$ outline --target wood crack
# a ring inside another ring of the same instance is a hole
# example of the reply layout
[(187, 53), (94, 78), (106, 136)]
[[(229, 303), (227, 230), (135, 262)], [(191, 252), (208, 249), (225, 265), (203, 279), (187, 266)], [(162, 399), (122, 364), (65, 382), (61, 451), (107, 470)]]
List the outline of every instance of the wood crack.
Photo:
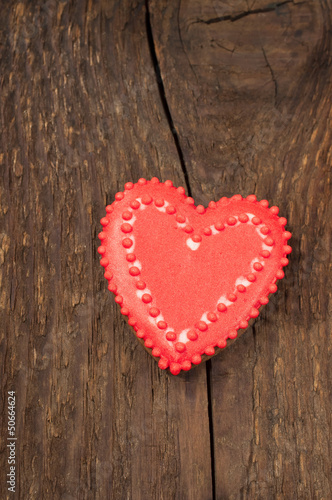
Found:
[(272, 80), (274, 84), (275, 91), (274, 92), (274, 104), (276, 108), (276, 104), (278, 93), (278, 84), (273, 70), (269, 62), (265, 51), (263, 47), (262, 46), (262, 50), (266, 64), (270, 71)]
[(211, 359), (206, 362), (207, 391), (208, 407), (209, 430), (210, 440), (211, 469), (212, 493), (212, 499), (215, 500), (216, 498), (216, 485), (215, 464), (215, 460), (214, 437), (213, 415), (212, 396), (212, 384), (211, 377), (212, 363)]
[[(246, 487), (246, 494), (250, 496), (250, 483), (249, 478), (253, 476), (255, 467), (255, 463), (254, 458), (256, 444), (257, 440), (255, 420), (257, 416), (256, 406), (255, 377), (255, 372), (258, 360), (257, 350), (256, 329), (256, 325), (253, 323), (252, 328), (253, 343), (254, 351), (254, 362), (252, 368), (252, 416), (253, 420), (252, 425), (252, 436), (250, 444), (250, 450), (247, 469), (247, 477), (248, 479)], [(245, 489), (243, 486), (243, 491)]]
[[(270, 3), (267, 7), (254, 9), (245, 11), (235, 15), (230, 14), (209, 19), (203, 20), (205, 19), (200, 19), (196, 20), (193, 24), (200, 23), (206, 24), (208, 25), (217, 23), (227, 21), (235, 22), (241, 19), (249, 16), (258, 14), (271, 12), (276, 10), (282, 6), (290, 3), (294, 3), (293, 0), (284, 0), (286, 1), (275, 3)], [(295, 5), (299, 5), (305, 2), (300, 2)]]
[[(146, 28), (149, 47), (152, 61), (156, 77), (160, 97), (168, 123), (178, 154), (187, 190), (189, 196), (192, 196), (192, 192), (188, 173), (180, 143), (178, 134), (175, 128), (173, 120), (165, 93), (165, 90), (159, 64), (156, 53), (154, 40), (152, 30), (148, 0), (146, 0)], [(214, 441), (213, 415), (212, 396), (211, 368), (212, 370), (211, 360), (207, 360), (206, 365), (207, 391), (209, 428), (210, 442), (211, 470), (212, 500), (216, 500), (215, 458)]]
[(180, 143), (178, 134), (176, 129), (174, 123), (167, 100), (164, 86), (159, 64), (156, 53), (154, 40), (152, 30), (149, 6), (148, 0), (145, 1), (146, 8), (146, 29), (149, 48), (152, 62), (156, 77), (160, 97), (169, 127), (172, 134), (179, 158), (181, 167), (183, 173), (188, 195), (192, 196), (188, 173), (185, 163), (183, 154)]

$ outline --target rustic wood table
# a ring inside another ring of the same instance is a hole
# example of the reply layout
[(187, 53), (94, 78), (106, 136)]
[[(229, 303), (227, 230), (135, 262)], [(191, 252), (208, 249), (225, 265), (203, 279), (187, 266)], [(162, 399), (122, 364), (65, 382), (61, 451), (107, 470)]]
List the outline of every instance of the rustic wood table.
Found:
[[(331, 239), (331, 171), (332, 1), (204, 0), (143, 0), (2, 1), (0, 25), (1, 213), (0, 248), (1, 278), (0, 302), (1, 320), (1, 498), (40, 499), (191, 500), (226, 499), (332, 499), (331, 450), (331, 312), (329, 308)], [(184, 186), (198, 205), (237, 193), (268, 199), (288, 220), (288, 229), (293, 233), (291, 262), (277, 291), (254, 324), (234, 344), (208, 362), (176, 377), (162, 371), (137, 341), (107, 289), (97, 251), (101, 217), (105, 207), (126, 182), (155, 176)], [(16, 432), (15, 465), (15, 493), (11, 493), (6, 482), (9, 471), (7, 441), (8, 391), (15, 391)]]

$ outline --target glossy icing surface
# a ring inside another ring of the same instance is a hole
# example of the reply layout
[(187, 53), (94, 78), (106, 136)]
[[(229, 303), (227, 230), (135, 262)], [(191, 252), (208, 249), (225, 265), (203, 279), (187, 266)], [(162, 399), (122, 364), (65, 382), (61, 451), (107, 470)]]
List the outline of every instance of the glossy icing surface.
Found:
[(247, 328), (249, 319), (259, 316), (259, 306), (267, 304), (269, 295), (277, 290), (276, 281), (284, 277), (283, 266), (288, 264), (287, 256), (291, 251), (288, 241), (292, 234), (285, 230), (286, 219), (278, 217), (278, 207), (269, 208), (266, 199), (258, 202), (253, 194), (244, 199), (239, 195), (213, 202), (206, 209), (200, 205), (196, 207), (192, 198), (186, 196), (183, 187), (175, 188), (170, 180), (162, 184), (155, 178), (150, 181), (141, 178), (136, 184), (126, 183), (124, 191), (116, 194), (114, 203), (106, 207), (106, 216), (101, 219), (103, 230), (100, 234), (101, 245), (98, 250), (102, 256), (101, 264), (104, 268), (109, 290), (116, 294), (115, 299), (139, 339), (143, 339), (146, 347), (152, 349), (152, 355), (159, 358), (159, 368), (168, 369), (175, 375), (182, 370), (189, 370), (193, 364), (200, 364), (202, 355), (214, 355), (215, 347), (224, 348), (227, 344), (227, 340), (236, 338), (238, 329)]

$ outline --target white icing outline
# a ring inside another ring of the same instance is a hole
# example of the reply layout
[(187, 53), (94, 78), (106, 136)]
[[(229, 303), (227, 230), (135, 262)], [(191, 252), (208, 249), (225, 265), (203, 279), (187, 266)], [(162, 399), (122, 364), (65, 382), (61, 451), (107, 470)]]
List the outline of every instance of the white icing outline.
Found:
[[(235, 302), (229, 301), (224, 294), (218, 300), (217, 304), (214, 311), (209, 310), (203, 313), (199, 321), (203, 321), (207, 324), (213, 323), (207, 319), (208, 312), (214, 312), (217, 317), (217, 322), (223, 313), (220, 313), (217, 308), (218, 304), (222, 303), (228, 308), (235, 304)], [(173, 346), (174, 341), (167, 341), (166, 336), (167, 332), (176, 332), (168, 324), (165, 330), (159, 329), (157, 325), (158, 321), (165, 321), (162, 312), (155, 318), (148, 316), (150, 323), (154, 325), (161, 332), (165, 334), (165, 338), (168, 343)], [(226, 224), (222, 231), (218, 231), (213, 225), (209, 226), (213, 235), (220, 234), (229, 228), (235, 228), (242, 224), (239, 220), (237, 216), (234, 216), (237, 220), (236, 224), (232, 225)], [(251, 284), (244, 276), (240, 276), (235, 282), (234, 291), (229, 293), (236, 293), (238, 284), (244, 285), (247, 289)], [(186, 344), (191, 341), (188, 339), (187, 334), (192, 328), (187, 328), (180, 332), (177, 341)], [(143, 290), (137, 290), (136, 294), (139, 299), (142, 299), (143, 294), (150, 294), (152, 298), (152, 303), (146, 304), (150, 307), (157, 307), (152, 305), (154, 299), (150, 291), (147, 287)], [(187, 245), (192, 251), (196, 251), (199, 247), (201, 242), (194, 242), (191, 237), (186, 240)], [(255, 272), (253, 265), (257, 262), (265, 266), (265, 261), (263, 257), (253, 259), (250, 264), (251, 273)], [(260, 230), (265, 224), (262, 223), (255, 225), (256, 231), (263, 241), (267, 235), (263, 235)], [(135, 238), (131, 233), (127, 235), (133, 240), (133, 245), (129, 248), (125, 248), (127, 254), (132, 253), (135, 247)], [(171, 204), (165, 200), (163, 207), (157, 207), (153, 202), (153, 206), (162, 213), (166, 213), (166, 207)], [(142, 271), (142, 263), (137, 259), (133, 262), (128, 263), (130, 267), (135, 266)], [(128, 221), (132, 226), (132, 232), (134, 229), (134, 224), (137, 218), (132, 211), (128, 209), (132, 214), (132, 218)], [(250, 213), (246, 213), (249, 219), (246, 224), (254, 225), (251, 220), (256, 216)], [(184, 228), (188, 223), (187, 216), (184, 223), (177, 222), (178, 228)], [(143, 205), (140, 197), (136, 199), (140, 204), (139, 210), (144, 210), (148, 205)], [(271, 247), (262, 241), (262, 250), (266, 250), (271, 251)]]

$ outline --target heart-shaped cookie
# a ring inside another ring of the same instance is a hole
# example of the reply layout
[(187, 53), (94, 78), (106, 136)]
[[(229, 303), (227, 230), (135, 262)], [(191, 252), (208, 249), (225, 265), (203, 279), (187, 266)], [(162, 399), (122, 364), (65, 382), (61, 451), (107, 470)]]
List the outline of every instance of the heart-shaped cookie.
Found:
[(195, 365), (215, 353), (215, 348), (225, 348), (228, 339), (235, 339), (238, 330), (246, 328), (250, 319), (258, 316), (260, 306), (268, 303), (268, 295), (277, 291), (276, 281), (284, 276), (282, 268), (288, 264), (287, 254), (291, 253), (291, 247), (286, 243), (292, 234), (285, 230), (286, 219), (278, 216), (278, 207), (268, 208), (268, 200), (257, 201), (254, 194), (244, 199), (239, 195), (210, 202), (207, 209), (200, 205), (196, 207), (192, 198), (186, 196), (184, 188), (175, 188), (170, 180), (161, 184), (156, 177), (148, 181), (141, 179), (135, 184), (128, 182), (124, 191), (116, 194), (114, 203), (106, 207), (107, 216), (101, 219), (103, 230), (99, 235), (101, 245), (98, 250), (102, 257), (100, 263), (105, 269), (105, 278), (109, 281), (108, 289), (116, 295), (115, 300), (121, 307), (121, 313), (128, 317), (128, 322), (134, 329), (137, 336), (154, 357), (159, 358), (159, 367), (163, 369), (169, 368), (174, 375)]

